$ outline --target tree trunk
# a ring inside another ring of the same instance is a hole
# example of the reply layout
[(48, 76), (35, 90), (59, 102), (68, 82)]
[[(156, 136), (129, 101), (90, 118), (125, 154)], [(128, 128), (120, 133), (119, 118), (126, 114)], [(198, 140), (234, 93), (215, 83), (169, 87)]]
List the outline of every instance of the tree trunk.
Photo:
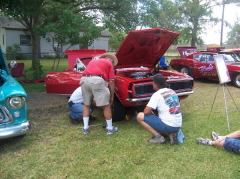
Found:
[(197, 41), (197, 35), (198, 23), (193, 23), (192, 36), (191, 42), (191, 46), (195, 47), (194, 46), (196, 45)]
[(32, 34), (32, 69), (37, 69), (40, 63), (39, 64), (40, 58), (40, 36), (39, 36), (34, 32), (32, 32), (31, 36)]

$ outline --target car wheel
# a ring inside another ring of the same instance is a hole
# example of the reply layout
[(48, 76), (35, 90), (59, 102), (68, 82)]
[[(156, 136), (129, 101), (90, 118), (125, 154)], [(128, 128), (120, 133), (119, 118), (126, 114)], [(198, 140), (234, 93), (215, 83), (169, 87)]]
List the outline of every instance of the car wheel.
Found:
[(190, 69), (189, 68), (185, 66), (181, 66), (178, 71), (185, 74), (190, 75)]
[(233, 85), (239, 88), (240, 88), (240, 73), (237, 73), (233, 75), (232, 81)]
[(125, 106), (123, 106), (119, 99), (117, 99), (119, 98), (115, 96), (114, 99), (112, 107), (112, 120), (113, 122), (120, 121), (124, 119), (125, 112), (126, 110)]

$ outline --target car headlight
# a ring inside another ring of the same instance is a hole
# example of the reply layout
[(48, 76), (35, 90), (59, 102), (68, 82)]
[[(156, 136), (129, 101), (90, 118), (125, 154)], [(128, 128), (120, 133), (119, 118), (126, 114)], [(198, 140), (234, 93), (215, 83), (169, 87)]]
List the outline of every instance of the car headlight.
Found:
[(7, 103), (8, 107), (12, 108), (10, 109), (16, 109), (14, 110), (19, 109), (25, 104), (25, 98), (23, 97), (17, 96), (12, 97), (8, 98)]

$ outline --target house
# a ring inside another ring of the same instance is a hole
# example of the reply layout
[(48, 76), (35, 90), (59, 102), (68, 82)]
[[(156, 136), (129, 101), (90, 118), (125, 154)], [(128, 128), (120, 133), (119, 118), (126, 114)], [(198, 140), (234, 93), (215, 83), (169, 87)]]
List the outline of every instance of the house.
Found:
[[(31, 36), (27, 29), (19, 22), (17, 21), (4, 16), (0, 16), (0, 45), (2, 48), (3, 53), (6, 53), (6, 49), (8, 46), (12, 46), (14, 44), (19, 44), (21, 48), (21, 53), (32, 53), (31, 38)], [(92, 44), (87, 48), (90, 49), (103, 49), (107, 51), (109, 50), (109, 38), (112, 36), (105, 30), (103, 30), (100, 37), (94, 40)], [(57, 46), (56, 41), (55, 43), (53, 38), (49, 43), (45, 38), (41, 37), (40, 46), (40, 52), (44, 54), (55, 54), (56, 46)], [(63, 52), (67, 49), (75, 49), (79, 49), (79, 45), (72, 46), (69, 48), (69, 44), (61, 47), (62, 48), (58, 50), (62, 52)], [(50, 32), (49, 37), (52, 35)]]

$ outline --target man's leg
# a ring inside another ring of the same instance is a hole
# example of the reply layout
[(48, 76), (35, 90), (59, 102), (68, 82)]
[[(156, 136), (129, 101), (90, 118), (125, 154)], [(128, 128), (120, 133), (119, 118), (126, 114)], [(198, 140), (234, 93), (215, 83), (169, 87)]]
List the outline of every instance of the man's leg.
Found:
[(240, 136), (240, 131), (236, 131), (232, 133), (231, 133), (226, 136), (223, 137), (235, 138), (239, 138)]
[(153, 143), (164, 143), (165, 141), (164, 137), (156, 130), (154, 128), (144, 121), (144, 114), (145, 113), (141, 112), (139, 114), (138, 112), (137, 119), (137, 120), (141, 126), (151, 133), (154, 137), (154, 138), (148, 140), (148, 142)]
[(151, 133), (151, 134), (155, 136), (159, 134), (159, 132), (157, 131), (144, 121), (144, 114), (145, 113), (142, 112), (138, 113), (137, 118), (137, 120), (141, 126)]
[(118, 131), (118, 128), (113, 126), (112, 123), (112, 116), (111, 105), (109, 104), (105, 106), (101, 106), (101, 108), (103, 108), (104, 117), (105, 117), (107, 125), (106, 129), (108, 129), (107, 135), (108, 134), (110, 135)]
[(72, 113), (70, 114), (71, 118), (75, 119), (76, 120), (81, 120), (83, 116), (83, 112), (82, 114), (83, 110), (83, 105), (81, 103), (78, 103), (74, 104), (70, 107), (69, 108)]
[(223, 147), (224, 141), (225, 143), (225, 138), (220, 138), (222, 139), (217, 139), (216, 141), (212, 141), (212, 145)]
[(83, 130), (83, 134), (88, 134), (89, 122), (89, 115), (90, 105), (85, 105), (84, 103), (83, 110), (83, 121), (84, 125)]

